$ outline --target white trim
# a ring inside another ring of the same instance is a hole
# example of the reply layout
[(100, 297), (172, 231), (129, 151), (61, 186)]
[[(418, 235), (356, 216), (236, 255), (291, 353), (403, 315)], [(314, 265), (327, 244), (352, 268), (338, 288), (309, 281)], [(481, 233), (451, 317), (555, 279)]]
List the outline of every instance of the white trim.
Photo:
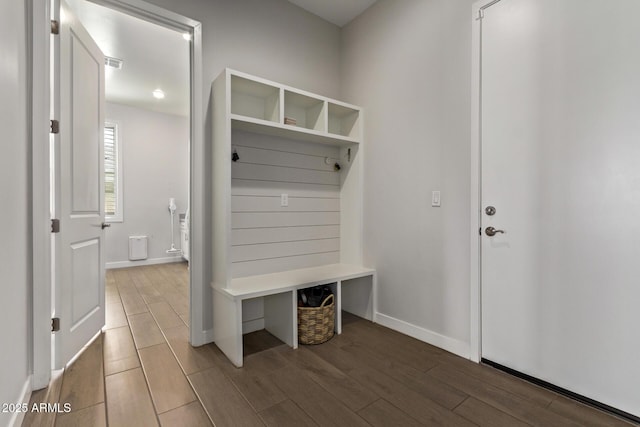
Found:
[(205, 324), (212, 323), (213, 313), (208, 313), (211, 322), (206, 321), (205, 305), (207, 300), (212, 308), (212, 294), (209, 285), (212, 279), (210, 270), (207, 266), (212, 258), (211, 251), (207, 251), (206, 236), (211, 240), (211, 234), (206, 232), (206, 215), (211, 206), (211, 200), (206, 183), (212, 181), (207, 179), (208, 161), (209, 157), (206, 153), (204, 139), (202, 53), (202, 27), (200, 23), (196, 23), (192, 28), (192, 32), (191, 101), (191, 116), (192, 126), (190, 158), (190, 192), (189, 197), (190, 209), (189, 234), (190, 284), (190, 341), (192, 345), (198, 346), (213, 342), (213, 327), (205, 328)]
[(156, 258), (134, 261), (124, 261), (108, 262), (104, 265), (106, 269), (116, 269), (133, 267), (162, 264), (182, 262), (184, 261), (181, 255), (169, 257)]
[(204, 120), (202, 96), (203, 91), (202, 70), (202, 24), (197, 21), (141, 0), (91, 0), (92, 2), (171, 29), (192, 32), (190, 63), (190, 97), (191, 101), (190, 122), (191, 127), (189, 204), (190, 216), (189, 244), (190, 270), (190, 341), (192, 345), (199, 346), (213, 341), (212, 329), (205, 330), (206, 318), (204, 303), (212, 299), (208, 285), (211, 281), (210, 273), (207, 269), (207, 260), (211, 258), (206, 245), (205, 236), (209, 236), (205, 231), (205, 217), (209, 199), (206, 189), (207, 166), (204, 139)]
[(471, 178), (470, 205), (470, 336), (470, 359), (478, 363), (482, 356), (482, 338), (481, 264), (480, 235), (479, 231), (481, 227), (481, 102), (481, 58), (481, 34), (482, 26), (481, 11), (499, 2), (501, 0), (481, 0), (473, 4), (471, 17), (472, 33), (471, 104), (472, 102), (471, 121), (470, 174)]
[(480, 204), (480, 121), (480, 36), (481, 22), (478, 18), (481, 8), (488, 1), (484, 0), (473, 4), (471, 20), (472, 26), (472, 45), (471, 102), (472, 106), (471, 113), (471, 120), (470, 175), (471, 179), (470, 188), (470, 264), (470, 359), (479, 363), (481, 356), (481, 307), (479, 234), (480, 224), (479, 208)]
[(31, 55), (28, 59), (31, 71), (31, 121), (32, 173), (32, 263), (33, 284), (31, 337), (32, 341), (30, 358), (33, 372), (32, 384), (33, 390), (47, 387), (51, 377), (51, 299), (52, 274), (51, 261), (50, 162), (49, 130), (50, 110), (50, 1), (31, 0), (31, 7), (31, 49)]
[(121, 129), (122, 125), (120, 121), (117, 120), (105, 119), (104, 127), (114, 127), (114, 144), (116, 155), (116, 212), (114, 216), (107, 215), (105, 210), (105, 222), (110, 223), (120, 223), (124, 222), (124, 207), (123, 202), (124, 184), (123, 177), (124, 173), (123, 154), (122, 133)]
[[(32, 376), (30, 375), (25, 382), (20, 393), (19, 398), (17, 401), (20, 404), (28, 406), (31, 397), (32, 383)], [(25, 417), (26, 413), (25, 411), (14, 411), (9, 421), (8, 426), (11, 427), (20, 427), (22, 424)]]
[(376, 313), (375, 317), (376, 323), (427, 343), (443, 349), (464, 358), (469, 359), (469, 345), (467, 342), (458, 340), (452, 338), (423, 328), (381, 313)]

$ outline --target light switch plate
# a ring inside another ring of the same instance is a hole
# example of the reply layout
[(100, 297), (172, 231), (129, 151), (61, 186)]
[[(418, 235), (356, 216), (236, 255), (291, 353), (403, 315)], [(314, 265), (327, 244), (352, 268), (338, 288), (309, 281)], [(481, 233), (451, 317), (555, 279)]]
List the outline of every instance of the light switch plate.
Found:
[(440, 207), (441, 205), (441, 198), (440, 191), (432, 191), (432, 199), (431, 204), (432, 202), (432, 207)]
[(284, 193), (282, 194), (281, 195), (281, 207), (288, 207), (288, 194)]

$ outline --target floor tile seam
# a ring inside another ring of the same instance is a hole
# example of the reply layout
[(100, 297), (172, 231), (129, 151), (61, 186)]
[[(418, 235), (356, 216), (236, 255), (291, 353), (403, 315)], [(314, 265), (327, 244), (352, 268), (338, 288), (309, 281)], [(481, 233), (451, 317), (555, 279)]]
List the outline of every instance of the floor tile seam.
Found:
[[(297, 407), (313, 422), (318, 425), (323, 425), (318, 421), (294, 399), (290, 397), (288, 397), (288, 401), (289, 400)], [(363, 419), (365, 423), (370, 425), (367, 421)], [(302, 399), (302, 401), (307, 402), (307, 400), (306, 399)], [(358, 414), (355, 415), (357, 415), (361, 418)]]
[[(136, 336), (133, 331), (131, 327), (131, 323), (129, 321), (129, 316), (127, 316), (128, 324), (134, 343), (134, 347), (135, 347), (137, 351), (143, 348), (146, 348), (157, 345), (161, 344), (163, 343), (159, 343), (147, 345), (143, 347), (138, 347), (138, 342), (137, 344)], [(153, 314), (149, 308), (149, 311), (137, 314), (132, 315), (131, 317), (144, 315), (145, 314), (150, 314), (152, 319), (158, 328), (161, 332), (162, 334), (162, 331), (158, 323)], [(162, 335), (165, 342), (166, 344), (167, 340), (163, 333)], [(148, 304), (147, 307), (148, 309)]]
[(213, 426), (217, 426), (213, 419), (212, 415), (204, 404), (202, 398), (195, 387), (190, 377), (186, 375), (186, 378), (194, 392), (197, 398), (197, 400), (200, 404), (206, 415)]
[[(512, 391), (508, 390), (503, 386), (489, 382), (479, 376), (478, 374), (471, 373), (467, 374), (480, 381), (485, 382), (510, 394), (533, 404), (541, 408), (548, 408), (560, 395), (536, 384), (503, 372), (491, 366), (480, 363), (476, 364), (483, 368), (487, 368), (493, 372), (500, 376), (504, 376), (505, 381), (514, 380), (516, 383), (520, 383), (527, 386), (531, 386), (535, 389), (551, 393), (553, 397), (549, 402), (542, 405), (535, 401), (524, 397)], [(448, 365), (455, 369), (454, 365)]]
[[(156, 346), (165, 345), (167, 346), (177, 364), (180, 368), (182, 374), (185, 378), (191, 389), (193, 393), (196, 397), (196, 399), (186, 404), (192, 403), (197, 400), (204, 409), (203, 402), (185, 372), (184, 369), (176, 355), (164, 331), (160, 326), (156, 318), (153, 313), (145, 302), (145, 304), (149, 309), (151, 316), (161, 333), (165, 343), (162, 343), (146, 347), (144, 348), (148, 348)], [(153, 400), (151, 393), (150, 387), (148, 381), (147, 373), (142, 362), (142, 359), (139, 353), (141, 349), (137, 349), (138, 356), (142, 367), (150, 397), (154, 406), (154, 410), (158, 419), (158, 422), (160, 422), (159, 417), (160, 414)], [(165, 411), (161, 413), (165, 413), (169, 411)]]
[[(378, 354), (376, 349), (368, 345), (366, 341), (359, 341), (356, 339), (349, 343), (344, 343), (338, 347), (348, 353), (348, 351), (342, 348), (355, 345), (365, 349), (373, 359), (378, 362), (385, 364), (389, 361), (389, 356), (385, 356), (385, 354)], [(395, 358), (391, 361), (401, 365), (406, 366), (419, 372), (424, 373), (432, 369), (437, 365), (430, 367), (426, 370), (415, 368), (409, 365), (407, 362)]]
[[(413, 415), (407, 412), (403, 409), (389, 400), (384, 397), (381, 397), (381, 399), (388, 403), (388, 404), (392, 406), (408, 417), (416, 421), (420, 424), (424, 425), (424, 421)], [(454, 412), (447, 409), (436, 403), (436, 404), (446, 411), (448, 411), (452, 413)], [(432, 414), (432, 416), (436, 416), (438, 414)], [(436, 402), (430, 401), (434, 403)], [(475, 424), (477, 423), (472, 423)]]
[[(248, 398), (240, 389), (231, 376), (227, 375), (226, 372), (222, 371), (223, 375), (234, 388), (238, 393), (244, 400), (257, 416), (258, 412), (254, 406), (251, 403)], [(282, 393), (286, 396), (286, 394), (275, 385), (276, 388)], [(214, 368), (218, 369), (220, 368), (216, 367)], [(261, 422), (262, 420), (260, 416)]]
[(197, 398), (193, 400), (180, 405), (174, 408), (169, 409), (160, 413), (158, 413), (158, 416), (164, 415), (175, 410), (177, 410), (193, 404), (196, 403), (200, 404), (201, 408), (202, 406), (198, 398), (196, 397)]
[[(496, 406), (493, 399), (484, 395), (471, 394), (467, 393), (471, 397), (473, 397), (477, 400), (501, 412), (514, 418), (523, 423), (528, 425), (535, 426), (535, 424), (533, 424), (524, 418), (522, 414), (512, 410), (509, 406), (505, 405)], [(570, 425), (575, 423), (574, 421), (561, 415), (551, 411), (553, 415), (560, 417), (563, 421), (567, 421)], [(520, 397), (513, 395), (512, 396), (524, 403), (528, 403), (529, 402)], [(546, 408), (541, 407), (537, 406), (538, 409), (546, 410)], [(490, 386), (498, 388), (490, 384), (489, 384)], [(503, 392), (505, 390), (499, 389)], [(530, 411), (526, 411), (527, 413)]]
[[(322, 389), (341, 406), (348, 411), (352, 413), (361, 419), (367, 424), (370, 425), (358, 412), (351, 409), (339, 399), (321, 385), (305, 372), (301, 372), (305, 377), (313, 382)], [(298, 406), (300, 407), (297, 401), (281, 390), (282, 393), (290, 400)], [(301, 408), (313, 421), (319, 424), (308, 412)], [(313, 403), (313, 399), (308, 399), (304, 398), (306, 399), (301, 399), (301, 401)], [(355, 379), (351, 377), (348, 377), (352, 380), (359, 384), (364, 388), (366, 388)]]
[[(512, 397), (518, 400), (529, 404), (540, 409), (548, 409), (548, 407), (553, 401), (553, 400), (547, 404), (542, 405), (536, 401), (523, 396), (494, 383), (486, 380), (476, 375), (466, 373), (459, 370), (456, 367), (445, 362), (444, 364), (453, 369), (459, 373), (473, 378), (473, 379), (507, 394)], [(432, 376), (430, 371), (426, 372), (427, 375)], [(459, 390), (460, 389), (449, 384), (451, 386)], [(466, 394), (470, 394), (462, 390), (461, 391)], [(438, 367), (434, 367), (434, 369)]]
[(515, 419), (524, 424), (528, 426), (534, 427), (534, 425), (514, 415), (494, 406), (487, 402), (483, 401), (477, 397), (471, 395), (467, 395), (467, 397), (459, 404), (454, 408), (451, 411), (457, 415), (474, 424), (477, 424), (475, 420), (468, 418), (463, 414), (461, 414), (456, 410), (467, 401), (472, 398), (482, 403), (507, 416)]
[(170, 408), (164, 411), (160, 412), (156, 412), (158, 416), (158, 418), (162, 415), (177, 409), (190, 405), (194, 403), (197, 403), (201, 405), (199, 399), (198, 399), (196, 394), (194, 393), (195, 398), (192, 400), (188, 402), (186, 402), (178, 406)]
[[(451, 408), (450, 411), (455, 413), (456, 409), (457, 409), (470, 399), (472, 396), (469, 395), (465, 393), (466, 395), (466, 397), (458, 404), (454, 406), (456, 407)], [(495, 409), (497, 409), (496, 407)]]
[[(287, 399), (283, 401), (278, 403), (279, 404), (283, 403), (284, 402), (289, 401), (299, 409), (303, 414), (307, 416), (310, 421), (317, 426), (321, 425), (309, 414), (295, 401), (287, 396)], [(262, 412), (264, 412), (272, 408), (278, 404), (275, 404), (256, 413), (260, 420), (266, 425), (268, 425), (262, 414)]]
[[(469, 396), (474, 398), (494, 408), (510, 415), (517, 418), (521, 421), (526, 422), (520, 418), (512, 412), (508, 412), (496, 406), (491, 402), (495, 399), (490, 398), (492, 397), (487, 397), (488, 393), (480, 395), (479, 393), (473, 393), (462, 390), (436, 377), (432, 377), (446, 383), (455, 388), (461, 391)], [(517, 396), (494, 385), (475, 377), (474, 379), (483, 383), (483, 384), (492, 388), (498, 389), (498, 391), (509, 394), (512, 397), (521, 402), (527, 403), (527, 401), (521, 397)], [(429, 372), (427, 375), (432, 376)], [(540, 407), (540, 409), (546, 409), (541, 407)]]
[[(440, 405), (451, 411), (453, 411), (459, 406), (463, 404), (468, 398), (473, 396), (468, 393), (453, 385), (445, 382), (429, 374), (430, 371), (441, 365), (438, 364), (430, 368), (426, 371), (422, 372), (421, 379), (427, 379), (423, 376), (428, 376), (432, 380), (442, 384), (448, 387), (465, 396), (462, 400), (451, 408), (449, 408), (441, 404)], [(414, 391), (420, 393), (410, 385), (407, 385), (407, 387)]]
[[(134, 346), (136, 351), (136, 357), (138, 358), (139, 366), (142, 372), (146, 387), (148, 396), (153, 408), (156, 419), (157, 424), (161, 426), (160, 421), (155, 403), (153, 400), (148, 382), (147, 374), (144, 368), (140, 354), (139, 350), (136, 345), (136, 343), (129, 319), (130, 314), (128, 314), (124, 304), (125, 303), (121, 301), (125, 315), (127, 319), (127, 325), (131, 337), (134, 342)], [(148, 308), (146, 301), (142, 297), (135, 286), (135, 283), (129, 275), (129, 278), (133, 283), (135, 291), (142, 300), (148, 311)], [(107, 398), (106, 391), (106, 374), (105, 377), (105, 403)], [(124, 372), (138, 368), (136, 366), (135, 368), (127, 369), (120, 372)], [(109, 413), (105, 406), (105, 410), (107, 414)], [(107, 417), (107, 425), (109, 425), (108, 422), (108, 416)], [(144, 314), (142, 313), (136, 313), (139, 314)], [(120, 297), (122, 301), (122, 297), (120, 296)], [(132, 313), (131, 315), (136, 315)], [(118, 290), (120, 295), (119, 288)]]
[[(108, 427), (107, 411), (107, 407), (106, 398), (105, 401), (99, 402), (77, 410), (72, 409), (69, 413), (56, 413), (56, 420), (57, 422), (57, 417), (58, 415), (63, 416), (72, 414), (77, 412), (82, 411), (96, 407), (100, 405), (104, 405), (104, 412), (105, 422)], [(105, 388), (105, 394), (106, 392), (106, 386)], [(54, 425), (55, 427), (55, 422)]]
[[(453, 413), (453, 410), (448, 408), (437, 402), (429, 397), (423, 395), (387, 373), (383, 372), (379, 372), (369, 367), (365, 367), (364, 371), (361, 370), (361, 372), (371, 371), (373, 373), (377, 375), (383, 375), (387, 377), (392, 381), (398, 384), (402, 387), (404, 387), (410, 392), (415, 395), (419, 398), (427, 401), (431, 404), (443, 411)], [(380, 398), (386, 401), (405, 414), (418, 421), (421, 422), (420, 420), (408, 413), (406, 411), (394, 404), (383, 396), (380, 396)], [(471, 395), (462, 391), (467, 396), (465, 400), (472, 396)], [(349, 377), (358, 382), (357, 378)], [(456, 388), (456, 390), (460, 390)]]
[[(170, 310), (180, 319), (181, 323), (184, 323), (180, 316), (170, 304), (163, 298), (164, 301), (160, 302), (151, 303), (151, 304), (146, 303), (149, 310), (156, 323), (163, 334), (164, 337), (164, 329), (170, 329), (180, 327), (180, 325), (172, 326), (167, 328), (163, 328), (160, 324), (156, 315), (153, 311), (150, 306), (154, 304), (159, 304), (163, 302), (167, 304), (168, 305)], [(165, 335), (165, 339), (168, 343), (168, 340)]]
[(387, 401), (383, 398), (378, 396), (378, 398), (372, 402), (366, 405), (362, 408), (357, 411), (354, 411), (359, 413), (366, 410), (375, 404), (381, 401), (382, 400), (383, 400)]
[[(144, 370), (141, 365), (134, 368), (129, 369), (122, 371), (109, 375), (110, 376), (121, 374), (127, 372), (128, 372), (139, 369), (143, 375), (143, 377), (145, 380), (146, 387), (147, 391), (147, 394), (151, 401), (151, 402), (153, 406), (153, 399), (152, 401), (150, 392), (146, 378), (146, 375), (144, 374)], [(106, 386), (106, 377), (105, 379), (105, 388)], [(154, 414), (155, 412), (155, 405), (154, 407)]]
[[(188, 381), (188, 376), (198, 372), (201, 372), (205, 370), (211, 368), (206, 368), (200, 369), (191, 373), (187, 374), (184, 367), (180, 361), (169, 339), (168, 338), (164, 329), (160, 327), (155, 317), (152, 312), (152, 317), (153, 317), (161, 332), (161, 333), (173, 356), (185, 377)], [(171, 328), (165, 328), (168, 329), (174, 329), (183, 327), (179, 325)], [(189, 380), (189, 383), (194, 391), (195, 392), (194, 387)], [(187, 328), (190, 327), (186, 324)]]
[[(158, 426), (161, 425), (157, 408), (151, 393), (149, 382), (146, 370), (145, 370), (143, 362), (138, 349), (137, 351), (137, 355), (141, 365), (137, 368), (140, 368), (142, 372), (146, 387), (147, 395), (152, 405), (153, 410)], [(157, 345), (162, 345), (161, 343)]]
[[(106, 372), (106, 361), (104, 355), (104, 344), (105, 330), (102, 331), (103, 345), (103, 355), (102, 359), (103, 363), (103, 372), (105, 379), (105, 388), (106, 386), (106, 377), (117, 374), (121, 372), (129, 371), (141, 366), (141, 361), (138, 352), (136, 347), (135, 349), (135, 341), (132, 330), (130, 326), (128, 316), (124, 315), (127, 319), (127, 325), (121, 326), (122, 327), (107, 329), (112, 330), (124, 328), (127, 328), (130, 335), (134, 344), (135, 356), (138, 360), (139, 366), (132, 367), (108, 374)], [(128, 356), (112, 360), (111, 362), (118, 362), (129, 358), (132, 356)], [(106, 399), (106, 387), (105, 389), (105, 401)]]
[[(317, 385), (337, 400), (344, 406), (349, 410), (355, 413), (359, 411), (364, 408), (356, 409), (352, 409), (345, 404), (341, 401), (328, 389), (321, 383), (314, 378), (314, 377), (309, 375), (305, 372), (306, 377), (310, 379)], [(365, 390), (367, 390), (365, 386), (355, 379), (351, 377), (347, 374), (343, 373), (346, 378), (356, 383)], [(369, 390), (372, 393), (379, 399), (383, 398), (373, 391)], [(365, 405), (365, 407), (370, 405), (374, 402)], [(326, 362), (330, 364), (330, 362), (324, 361)]]
[(103, 349), (102, 366), (104, 378), (103, 379), (103, 384), (104, 402), (105, 408), (104, 406), (105, 425), (109, 427), (108, 402), (107, 385), (106, 387), (107, 380), (107, 376), (105, 367), (104, 352), (104, 331), (102, 337), (103, 341)]
[[(141, 363), (140, 365), (131, 367), (115, 372), (108, 374), (105, 373), (105, 378), (108, 377), (124, 372), (130, 371), (141, 367)], [(123, 360), (125, 359), (118, 359), (118, 361)], [(139, 358), (136, 354), (136, 358), (137, 356), (139, 361)]]

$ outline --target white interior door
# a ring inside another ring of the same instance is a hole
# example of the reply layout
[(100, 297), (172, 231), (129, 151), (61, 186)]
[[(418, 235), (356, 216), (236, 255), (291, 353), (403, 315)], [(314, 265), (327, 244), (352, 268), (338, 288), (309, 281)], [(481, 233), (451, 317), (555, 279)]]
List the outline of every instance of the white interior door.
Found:
[[(481, 222), (482, 226), (481, 247), (482, 357), (640, 417), (640, 225), (640, 0), (502, 0), (485, 9), (481, 25)], [(505, 231), (489, 237), (486, 227)], [(492, 216), (484, 211), (489, 205), (496, 209)]]
[(56, 40), (60, 49), (54, 49), (56, 69), (54, 73), (57, 86), (55, 99), (59, 111), (60, 131), (56, 142), (55, 189), (56, 213), (61, 223), (61, 232), (55, 236), (55, 316), (60, 318), (60, 329), (54, 336), (54, 366), (60, 369), (103, 327), (105, 318), (104, 303), (105, 299), (104, 282), (104, 206), (103, 193), (104, 59), (103, 54), (67, 6), (62, 1), (60, 13), (60, 33)]

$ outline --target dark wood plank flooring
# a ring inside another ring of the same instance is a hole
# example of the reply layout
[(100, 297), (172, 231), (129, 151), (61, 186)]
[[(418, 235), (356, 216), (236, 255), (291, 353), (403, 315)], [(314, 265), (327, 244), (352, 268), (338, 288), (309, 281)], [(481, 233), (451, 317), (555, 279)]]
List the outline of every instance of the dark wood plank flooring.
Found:
[(185, 263), (107, 271), (107, 324), (103, 333), (67, 369), (62, 379), (56, 379), (50, 390), (34, 393), (31, 401), (72, 402), (71, 414), (28, 414), (23, 426), (142, 426), (293, 426), (509, 426), (631, 426), (628, 422), (563, 397), (487, 366), (476, 364), (437, 348), (349, 314), (343, 313), (343, 334), (321, 345), (291, 349), (265, 331), (248, 334), (244, 338), (245, 361), (242, 369), (234, 368), (214, 344), (193, 348), (188, 343), (188, 275)]

